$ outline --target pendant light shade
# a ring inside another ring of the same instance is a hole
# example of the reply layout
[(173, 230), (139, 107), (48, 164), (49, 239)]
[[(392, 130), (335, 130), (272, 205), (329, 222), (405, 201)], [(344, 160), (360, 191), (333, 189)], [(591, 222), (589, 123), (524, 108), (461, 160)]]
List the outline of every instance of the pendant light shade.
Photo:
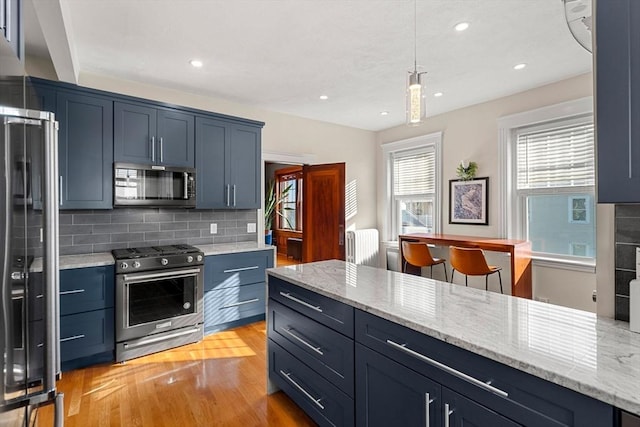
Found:
[(412, 72), (408, 72), (406, 100), (407, 104), (406, 107), (407, 115), (406, 119), (407, 125), (414, 126), (421, 124), (426, 117), (426, 109), (425, 94), (426, 88), (424, 82), (424, 75), (427, 73), (418, 73), (416, 69)]
[(426, 117), (426, 104), (425, 99), (426, 93), (426, 89), (424, 81), (426, 72), (417, 72), (417, 2), (414, 0), (414, 70), (408, 73), (406, 100), (406, 121), (407, 125), (414, 126), (420, 125)]

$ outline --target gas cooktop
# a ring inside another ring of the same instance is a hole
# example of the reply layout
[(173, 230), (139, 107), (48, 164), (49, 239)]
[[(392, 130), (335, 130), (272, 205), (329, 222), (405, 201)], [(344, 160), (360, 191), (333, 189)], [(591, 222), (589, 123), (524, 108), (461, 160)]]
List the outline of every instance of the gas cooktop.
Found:
[(158, 257), (169, 255), (173, 255), (195, 253), (200, 253), (201, 251), (197, 248), (193, 246), (184, 244), (179, 244), (175, 245), (168, 245), (118, 249), (112, 250), (112, 254), (116, 260), (141, 258)]

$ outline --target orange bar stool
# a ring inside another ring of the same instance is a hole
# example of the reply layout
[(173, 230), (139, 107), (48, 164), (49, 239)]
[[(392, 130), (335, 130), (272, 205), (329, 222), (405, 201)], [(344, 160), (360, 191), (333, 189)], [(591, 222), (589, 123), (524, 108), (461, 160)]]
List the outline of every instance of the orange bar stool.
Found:
[(431, 278), (433, 275), (433, 266), (439, 264), (443, 265), (445, 277), (445, 281), (448, 281), (445, 259), (433, 258), (426, 243), (402, 241), (403, 265), (402, 271), (406, 273), (407, 264), (409, 264), (419, 268), (424, 267), (429, 267)]
[(450, 262), (452, 266), (452, 275), (451, 282), (453, 282), (454, 273), (457, 271), (465, 275), (465, 286), (468, 286), (468, 276), (485, 276), (485, 289), (488, 290), (488, 279), (489, 275), (498, 272), (500, 287), (500, 292), (503, 293), (502, 283), (500, 271), (501, 267), (488, 265), (482, 249), (476, 248), (465, 248), (450, 246)]

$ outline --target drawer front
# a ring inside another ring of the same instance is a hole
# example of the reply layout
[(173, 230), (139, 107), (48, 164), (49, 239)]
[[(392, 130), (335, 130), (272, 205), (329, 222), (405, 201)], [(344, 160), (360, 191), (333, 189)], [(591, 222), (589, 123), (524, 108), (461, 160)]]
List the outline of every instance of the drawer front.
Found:
[(60, 341), (61, 361), (66, 361), (114, 350), (114, 311), (112, 307), (108, 309), (100, 310), (64, 316), (60, 317)]
[(354, 315), (354, 309), (350, 306), (300, 287), (287, 282), (278, 278), (268, 275), (269, 297), (317, 321), (353, 339)]
[(265, 314), (266, 298), (265, 282), (250, 285), (240, 286), (233, 288), (214, 290), (205, 292), (204, 299), (204, 319), (206, 327), (229, 322), (256, 315)]
[(352, 399), (342, 392), (316, 372), (312, 370), (273, 341), (269, 340), (268, 344), (269, 350), (269, 378), (278, 386), (316, 422), (321, 426), (354, 426), (354, 403)]
[(354, 393), (354, 344), (353, 340), (307, 317), (276, 302), (269, 298), (269, 337), (306, 364), (347, 394), (352, 397)]
[(113, 307), (114, 305), (114, 266), (101, 266), (97, 267), (65, 270), (60, 270), (60, 314), (65, 315)]
[(262, 251), (217, 255), (205, 257), (204, 286), (204, 291), (233, 287), (265, 281), (265, 269), (273, 266), (273, 250)]
[[(477, 402), (502, 414), (511, 419), (529, 426), (557, 426), (610, 425), (613, 418), (613, 407), (602, 402), (476, 354), (362, 311), (356, 309), (356, 341), (361, 343)], [(438, 367), (426, 359), (445, 365), (447, 368)], [(461, 378), (460, 372), (479, 381)], [(490, 387), (504, 393), (490, 391), (485, 387), (490, 382)]]

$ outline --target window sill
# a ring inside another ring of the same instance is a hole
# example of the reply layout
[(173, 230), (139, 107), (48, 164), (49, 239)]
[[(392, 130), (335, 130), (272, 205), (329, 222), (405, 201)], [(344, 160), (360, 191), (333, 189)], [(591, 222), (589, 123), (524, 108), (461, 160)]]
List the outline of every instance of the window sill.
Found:
[(533, 266), (570, 270), (588, 273), (595, 273), (596, 269), (595, 261), (584, 261), (570, 260), (548, 257), (532, 255)]

